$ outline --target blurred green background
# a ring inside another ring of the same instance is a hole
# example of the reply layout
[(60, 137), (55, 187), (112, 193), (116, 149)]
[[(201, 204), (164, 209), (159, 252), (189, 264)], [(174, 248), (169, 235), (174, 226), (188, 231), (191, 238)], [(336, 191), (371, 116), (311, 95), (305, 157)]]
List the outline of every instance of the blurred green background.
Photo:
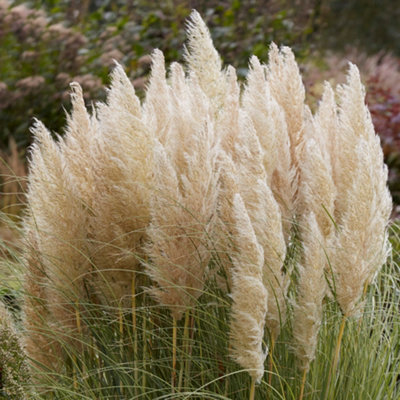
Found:
[[(266, 63), (268, 46), (271, 41), (292, 47), (300, 64), (312, 108), (320, 96), (323, 81), (327, 79), (334, 83), (343, 82), (347, 59), (356, 62), (360, 69), (368, 91), (367, 99), (376, 129), (382, 139), (386, 160), (390, 167), (390, 186), (396, 202), (400, 203), (399, 155), (400, 113), (400, 0), (289, 0), (251, 1), (229, 0), (222, 1), (178, 0), (157, 1), (151, 0), (70, 0), (20, 1), (0, 0), (0, 151), (4, 162), (1, 170), (3, 201), (10, 191), (10, 168), (5, 169), (5, 163), (11, 166), (16, 175), (24, 176), (26, 148), (32, 140), (29, 131), (33, 116), (39, 118), (54, 132), (61, 133), (65, 122), (65, 110), (69, 109), (69, 82), (76, 81), (82, 85), (88, 104), (104, 98), (109, 73), (115, 59), (122, 64), (142, 97), (150, 65), (149, 56), (154, 48), (163, 50), (167, 62), (182, 61), (185, 23), (192, 9), (197, 9), (208, 24), (215, 44), (225, 63), (236, 67), (241, 78), (246, 77), (248, 58), (254, 54)], [(10, 207), (11, 199), (1, 208)]]

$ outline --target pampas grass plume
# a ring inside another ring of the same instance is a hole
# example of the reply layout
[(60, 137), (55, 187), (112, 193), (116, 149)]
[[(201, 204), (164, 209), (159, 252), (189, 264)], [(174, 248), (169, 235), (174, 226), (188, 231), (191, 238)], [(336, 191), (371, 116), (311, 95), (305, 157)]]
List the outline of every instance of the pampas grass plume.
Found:
[(264, 373), (264, 363), (266, 356), (266, 352), (262, 347), (264, 332), (265, 320), (267, 309), (268, 293), (263, 283), (262, 275), (264, 260), (262, 247), (258, 243), (244, 203), (239, 194), (236, 194), (233, 200), (233, 208), (235, 217), (237, 233), (235, 240), (236, 251), (234, 255), (234, 267), (232, 273), (232, 305), (230, 331), (231, 341), (231, 355), (236, 362), (248, 371), (250, 375), (259, 383)]
[(299, 267), (299, 278), (296, 302), (294, 306), (294, 311), (293, 332), (295, 353), (300, 362), (301, 369), (308, 371), (311, 362), (315, 357), (315, 353), (318, 340), (318, 334), (322, 319), (323, 301), (327, 287), (324, 274), (326, 262), (326, 256), (324, 248), (325, 240), (314, 214), (311, 212), (303, 217), (302, 226), (302, 231), (303, 253), (301, 263)]
[(295, 167), (298, 167), (298, 158), (296, 152), (296, 148), (300, 145), (303, 140), (303, 131), (304, 125), (303, 121), (305, 104), (305, 90), (300, 73), (299, 69), (292, 51), (289, 47), (283, 47), (279, 50), (275, 43), (270, 44), (269, 58), (269, 62), (266, 68), (267, 78), (272, 95), (285, 112), (285, 116), (291, 147), (292, 162)]
[(186, 166), (185, 175), (178, 176), (171, 160), (161, 143), (156, 144), (154, 151), (154, 194), (151, 199), (151, 224), (147, 231), (150, 241), (147, 251), (150, 261), (147, 271), (157, 285), (151, 292), (162, 305), (168, 306), (175, 319), (180, 319), (184, 311), (194, 305), (194, 301), (202, 294), (205, 278), (205, 272), (211, 256), (209, 240), (215, 223), (215, 213), (218, 196), (218, 174), (216, 168), (217, 153), (218, 149), (215, 145), (213, 128), (211, 122), (206, 120), (201, 131), (197, 132), (186, 132), (191, 136), (192, 145), (191, 153), (184, 154)]
[(35, 250), (40, 256), (44, 271), (49, 280), (46, 290), (51, 321), (54, 327), (66, 341), (71, 341), (77, 332), (76, 311), (74, 303), (86, 298), (86, 292), (84, 288), (84, 279), (88, 269), (88, 264), (86, 242), (87, 233), (86, 229), (87, 213), (85, 208), (65, 167), (65, 161), (58, 145), (54, 142), (49, 133), (40, 122), (36, 122), (32, 130), (35, 137), (30, 163), (30, 177), (28, 190), (29, 214), (27, 230), (35, 229), (36, 233), (34, 242), (29, 243), (38, 246)]
[(250, 61), (250, 68), (247, 77), (247, 83), (243, 95), (243, 107), (250, 117), (262, 148), (263, 164), (267, 175), (268, 183), (280, 208), (286, 241), (289, 239), (292, 221), (294, 214), (294, 202), (295, 192), (294, 183), (295, 171), (292, 165), (290, 150), (290, 141), (285, 118), (285, 114), (282, 108), (273, 97), (268, 83), (266, 79), (265, 70), (259, 61), (257, 57), (253, 56)]
[(251, 122), (246, 113), (241, 113), (239, 120), (241, 128), (236, 145), (236, 153), (238, 158), (237, 169), (238, 183), (241, 195), (254, 230), (256, 238), (263, 250), (264, 259), (263, 268), (263, 282), (269, 293), (268, 299), (267, 326), (274, 341), (278, 337), (281, 326), (285, 323), (286, 313), (286, 306), (285, 299), (290, 277), (283, 270), (283, 266), (286, 255), (286, 246), (280, 209), (267, 182), (267, 177), (262, 161), (262, 150), (257, 136)]
[(222, 62), (218, 53), (213, 44), (209, 30), (198, 12), (194, 10), (191, 14), (187, 27), (188, 46), (185, 50), (185, 60), (188, 66), (190, 72), (195, 74), (199, 81), (201, 88), (212, 101), (217, 112), (219, 108), (222, 104), (226, 89), (226, 84), (222, 70)]
[[(94, 145), (91, 156), (94, 189), (91, 201), (92, 206), (90, 222), (92, 257), (95, 270), (93, 287), (101, 301), (109, 304), (129, 306), (131, 297), (131, 283), (133, 274), (139, 269), (140, 258), (144, 257), (140, 247), (145, 235), (145, 229), (150, 221), (149, 201), (150, 189), (149, 185), (152, 171), (152, 150), (153, 136), (145, 122), (139, 100), (136, 96), (132, 85), (119, 65), (114, 70), (106, 104), (97, 104), (93, 125), (96, 127)], [(119, 100), (125, 97), (125, 101)]]
[(338, 196), (336, 202), (336, 216), (339, 227), (336, 245), (337, 249), (333, 264), (336, 286), (336, 296), (345, 316), (355, 315), (359, 309), (363, 292), (386, 260), (390, 247), (388, 240), (387, 227), (392, 205), (391, 197), (387, 188), (387, 168), (383, 162), (383, 155), (379, 138), (375, 133), (369, 112), (364, 102), (364, 89), (362, 85), (357, 67), (350, 63), (347, 83), (340, 88), (340, 103), (339, 123), (341, 134), (338, 144), (342, 150), (337, 152), (336, 157)]

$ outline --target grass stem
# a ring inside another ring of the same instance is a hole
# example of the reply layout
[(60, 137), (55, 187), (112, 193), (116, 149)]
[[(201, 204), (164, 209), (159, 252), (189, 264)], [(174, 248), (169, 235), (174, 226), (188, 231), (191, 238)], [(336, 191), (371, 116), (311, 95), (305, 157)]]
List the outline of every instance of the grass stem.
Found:
[(188, 355), (189, 339), (188, 341), (189, 327), (190, 315), (189, 310), (186, 310), (185, 315), (185, 319), (183, 337), (182, 349), (183, 349), (182, 353), (180, 369), (178, 384), (178, 391), (180, 391), (182, 386), (183, 376), (184, 371), (186, 363), (185, 362), (185, 358), (188, 359)]
[(142, 370), (143, 368), (142, 379), (142, 387), (143, 393), (147, 393), (146, 382), (146, 377), (147, 349), (147, 314), (143, 319), (143, 365)]
[[(123, 361), (123, 337), (124, 329), (123, 312), (121, 304), (119, 307), (119, 330), (120, 338), (119, 342), (120, 346), (120, 359), (122, 363)], [(122, 379), (120, 379), (120, 391), (122, 395), (124, 391)]]
[(254, 400), (255, 394), (255, 378), (252, 378), (250, 388), (249, 400)]
[(325, 396), (325, 400), (327, 400), (330, 394), (331, 390), (332, 377), (336, 374), (336, 371), (339, 359), (340, 354), (341, 344), (345, 327), (347, 318), (346, 315), (343, 315), (341, 323), (338, 337), (335, 348), (335, 352), (331, 367), (329, 373), (328, 379), (327, 390)]
[(304, 395), (304, 391), (306, 380), (307, 375), (307, 371), (308, 370), (304, 369), (302, 377), (300, 393), (299, 398), (299, 400), (302, 400)]
[(273, 355), (275, 344), (275, 339), (273, 336), (271, 339), (271, 344), (269, 354), (268, 370), (269, 374), (268, 379), (268, 383), (271, 387), (272, 381), (273, 372), (272, 374), (273, 365)]
[(139, 379), (138, 374), (138, 367), (137, 363), (138, 357), (138, 343), (137, 328), (136, 305), (136, 275), (134, 271), (132, 275), (131, 290), (132, 302), (131, 306), (132, 324), (133, 335), (134, 359), (134, 370), (135, 392), (135, 396), (139, 395), (138, 394), (138, 383)]
[(177, 322), (175, 317), (173, 317), (173, 326), (172, 353), (172, 370), (171, 379), (172, 393), (176, 392), (175, 391), (176, 368), (176, 356), (177, 336)]
[[(362, 324), (363, 319), (363, 315), (361, 315), (359, 320), (358, 322), (357, 339), (359, 336)], [(368, 282), (365, 282), (363, 292), (363, 297), (364, 299), (367, 293), (368, 287)]]
[(190, 379), (190, 375), (192, 356), (191, 358), (193, 347), (194, 333), (195, 331), (194, 326), (195, 320), (194, 316), (194, 312), (192, 312), (190, 319), (190, 333), (188, 339), (187, 360), (185, 367), (185, 375), (184, 384), (186, 388), (189, 384)]
[(75, 354), (72, 355), (73, 359), (72, 367), (73, 379), (73, 386), (74, 390), (77, 390), (78, 388), (77, 374), (76, 367), (77, 363), (77, 359)]
[(79, 302), (77, 299), (75, 302), (75, 309), (76, 321), (78, 334), (81, 334), (81, 322), (79, 308)]
[[(77, 329), (78, 334), (80, 335), (81, 333), (81, 324), (79, 308), (79, 300), (75, 300), (75, 314)], [(73, 386), (76, 391), (78, 389), (77, 374), (77, 367), (76, 369), (77, 363), (77, 359), (75, 353), (73, 356), (73, 367), (72, 365), (73, 371)]]

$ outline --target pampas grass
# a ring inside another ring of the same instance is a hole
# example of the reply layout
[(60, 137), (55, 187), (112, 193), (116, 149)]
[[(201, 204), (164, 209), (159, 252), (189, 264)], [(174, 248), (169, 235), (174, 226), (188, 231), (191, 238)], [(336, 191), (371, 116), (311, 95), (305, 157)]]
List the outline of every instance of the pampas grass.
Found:
[(263, 271), (264, 257), (263, 250), (258, 242), (244, 203), (239, 194), (236, 194), (233, 200), (233, 209), (237, 233), (235, 240), (237, 252), (233, 257), (234, 267), (232, 275), (232, 301), (231, 340), (232, 356), (242, 367), (248, 370), (251, 377), (259, 383), (264, 373), (264, 361), (267, 353), (262, 349), (262, 344), (267, 307), (268, 292), (263, 283)]
[(150, 192), (149, 183), (152, 171), (151, 151), (152, 147), (152, 137), (145, 124), (134, 89), (120, 66), (116, 66), (112, 78), (106, 104), (98, 104), (91, 122), (94, 140), (91, 158), (92, 166), (88, 171), (88, 175), (93, 175), (93, 195), (89, 202), (91, 214), (89, 229), (92, 261), (95, 266), (93, 273), (96, 294), (102, 302), (114, 307), (122, 305), (127, 306), (131, 305), (131, 286), (132, 276), (139, 268), (140, 260), (143, 256), (139, 243), (144, 240), (145, 229), (150, 219), (149, 200)]
[(338, 147), (336, 167), (338, 194), (336, 202), (336, 219), (339, 226), (339, 231), (336, 244), (337, 248), (333, 268), (336, 280), (336, 296), (345, 316), (354, 315), (359, 309), (364, 289), (373, 279), (389, 252), (387, 231), (386, 229), (392, 206), (391, 197), (386, 186), (387, 178), (387, 168), (383, 163), (383, 154), (380, 144), (379, 137), (375, 134), (369, 112), (364, 102), (364, 89), (361, 83), (358, 70), (355, 65), (350, 64), (347, 83), (340, 87), (340, 102), (339, 127), (341, 134), (337, 135)]
[(290, 143), (284, 111), (272, 95), (270, 86), (266, 79), (265, 68), (260, 63), (257, 57), (253, 56), (250, 61), (250, 69), (247, 78), (247, 83), (243, 95), (243, 106), (250, 117), (260, 142), (262, 149), (263, 164), (267, 175), (267, 182), (273, 193), (275, 198), (279, 205), (286, 242), (288, 242), (291, 231), (294, 214), (295, 186), (294, 178), (295, 176), (295, 170), (292, 164), (290, 149)]
[[(36, 140), (32, 148), (30, 167), (30, 177), (27, 197), (28, 201), (28, 216), (25, 224), (27, 231), (33, 233), (27, 236), (29, 253), (28, 260), (33, 260), (31, 271), (34, 277), (38, 275), (38, 285), (44, 278), (47, 284), (44, 290), (34, 290), (28, 295), (36, 297), (39, 293), (39, 298), (43, 296), (48, 307), (47, 320), (48, 327), (57, 331), (64, 341), (71, 341), (77, 333), (77, 320), (75, 303), (80, 303), (86, 296), (84, 285), (84, 279), (88, 266), (88, 261), (86, 255), (86, 227), (87, 215), (84, 205), (74, 192), (74, 188), (65, 170), (65, 161), (58, 145), (54, 142), (49, 133), (41, 123), (37, 122), (32, 130)], [(32, 308), (28, 307), (25, 314), (27, 320), (33, 318), (28, 314)], [(27, 287), (35, 288), (33, 284), (27, 283)], [(76, 224), (77, 219), (83, 223)], [(28, 279), (33, 276), (29, 274)]]
[[(364, 391), (378, 396), (381, 378), (389, 398), (398, 395), (396, 368), (398, 350), (392, 358), (388, 345), (398, 340), (398, 314), (393, 306), (399, 283), (392, 277), (398, 266), (391, 262), (380, 272), (389, 252), (387, 226), (391, 205), (382, 153), (364, 102), (363, 89), (355, 66), (350, 66), (348, 83), (338, 89), (337, 104), (334, 91), (328, 84), (315, 116), (304, 103), (305, 91), (292, 50), (271, 45), (269, 65), (263, 65), (253, 56), (244, 89), (233, 67), (224, 68), (200, 14), (193, 12), (189, 24), (185, 66), (175, 63), (166, 68), (162, 52), (155, 50), (152, 56), (152, 71), (145, 99), (141, 103), (121, 66), (115, 65), (107, 100), (87, 111), (80, 86), (72, 84), (72, 110), (64, 136), (54, 138), (41, 123), (35, 122), (31, 153), (27, 211), (23, 219), (25, 273), (23, 335), (39, 398), (235, 398), (347, 398), (361, 395), (354, 382), (360, 382)], [(263, 379), (267, 349), (274, 348), (267, 382)], [(366, 361), (366, 353), (376, 354), (382, 372)], [(348, 356), (339, 357), (341, 342), (357, 363), (353, 369)], [(364, 317), (359, 322), (349, 318), (357, 313)]]
[[(179, 320), (184, 312), (201, 294), (205, 279), (205, 272), (211, 256), (211, 247), (210, 238), (214, 229), (217, 201), (219, 192), (217, 159), (220, 148), (216, 135), (210, 106), (207, 98), (201, 91), (196, 81), (191, 78), (186, 78), (183, 70), (177, 63), (171, 67), (171, 88), (176, 90), (170, 92), (171, 102), (174, 106), (174, 112), (167, 119), (169, 125), (166, 129), (166, 140), (164, 145), (157, 139), (154, 147), (153, 190), (150, 201), (151, 223), (147, 231), (150, 242), (146, 249), (150, 262), (146, 270), (157, 284), (152, 293), (163, 305), (168, 305), (174, 318)], [(160, 79), (153, 75), (149, 85), (152, 86), (152, 79)]]
[(197, 76), (201, 87), (204, 92), (210, 99), (214, 105), (214, 109), (217, 114), (224, 101), (226, 94), (226, 81), (222, 72), (222, 61), (217, 51), (214, 46), (208, 29), (198, 12), (194, 10), (191, 15), (187, 27), (188, 43), (185, 52), (185, 59), (190, 71)]
[(305, 103), (305, 90), (299, 70), (293, 53), (291, 49), (287, 47), (278, 48), (273, 42), (270, 47), (269, 56), (269, 62), (266, 68), (267, 80), (269, 84), (271, 92), (274, 98), (282, 108), (284, 110), (286, 123), (290, 140), (290, 145), (293, 168), (296, 170), (299, 166), (299, 162), (297, 154), (297, 148), (303, 143), (303, 138)]
[(295, 305), (293, 333), (297, 348), (296, 353), (300, 359), (302, 369), (308, 370), (310, 362), (314, 359), (318, 333), (322, 317), (322, 303), (327, 290), (327, 285), (324, 274), (329, 274), (329, 265), (330, 259), (335, 257), (333, 252), (335, 228), (332, 218), (334, 211), (334, 203), (336, 195), (336, 190), (332, 177), (332, 170), (327, 149), (319, 144), (318, 137), (323, 129), (319, 124), (315, 123), (310, 115), (311, 120), (306, 121), (306, 139), (300, 155), (300, 178), (298, 200), (304, 213), (299, 219), (299, 230), (303, 248), (302, 257), (299, 269), (298, 295), (299, 297)]

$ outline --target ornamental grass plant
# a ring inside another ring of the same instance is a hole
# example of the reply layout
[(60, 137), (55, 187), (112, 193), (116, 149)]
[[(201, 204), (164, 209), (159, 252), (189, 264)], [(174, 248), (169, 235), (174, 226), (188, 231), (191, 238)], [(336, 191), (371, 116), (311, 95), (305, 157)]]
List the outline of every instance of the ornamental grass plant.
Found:
[(34, 141), (30, 155), (26, 214), (23, 218), (24, 251), (18, 260), (24, 267), (22, 337), (30, 364), (33, 398), (42, 399), (322, 399), (391, 399), (399, 397), (399, 290), (397, 254), (399, 240), (396, 226), (392, 227), (393, 257), (387, 260), (390, 250), (388, 227), (391, 199), (386, 187), (387, 173), (378, 139), (373, 130), (357, 68), (350, 64), (347, 82), (335, 92), (328, 84), (315, 116), (305, 103), (305, 91), (292, 50), (271, 45), (268, 66), (252, 56), (249, 75), (243, 88), (233, 67), (224, 68), (206, 26), (197, 11), (193, 11), (189, 25), (185, 67), (174, 62), (167, 71), (162, 52), (155, 50), (146, 98), (141, 103), (121, 66), (115, 66), (106, 102), (95, 104), (88, 113), (80, 86), (72, 83), (72, 109), (64, 135), (55, 137), (37, 120), (33, 127)]

